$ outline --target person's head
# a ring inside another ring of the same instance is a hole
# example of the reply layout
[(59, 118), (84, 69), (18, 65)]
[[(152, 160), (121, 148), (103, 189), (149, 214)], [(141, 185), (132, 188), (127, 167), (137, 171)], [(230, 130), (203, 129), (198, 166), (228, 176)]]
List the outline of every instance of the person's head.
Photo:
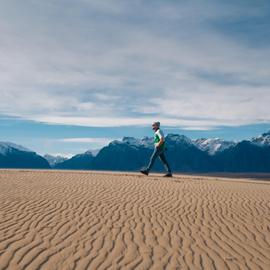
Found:
[(160, 122), (154, 122), (152, 125), (152, 129), (155, 131), (159, 129), (160, 127)]

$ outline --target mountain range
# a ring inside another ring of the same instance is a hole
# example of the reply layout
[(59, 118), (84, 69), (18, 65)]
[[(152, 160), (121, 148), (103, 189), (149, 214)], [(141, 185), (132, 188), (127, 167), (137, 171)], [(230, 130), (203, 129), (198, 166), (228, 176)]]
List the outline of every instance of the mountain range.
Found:
[[(173, 134), (166, 135), (166, 154), (173, 171), (182, 172), (270, 172), (270, 131), (257, 137), (239, 142), (227, 141), (217, 138), (209, 139), (205, 138), (192, 140), (183, 135)], [(153, 150), (153, 139), (148, 137), (140, 139), (129, 137), (125, 137), (121, 140), (117, 140), (113, 141), (101, 149), (98, 153), (89, 151), (74, 156), (68, 159), (59, 156), (55, 157), (47, 154), (43, 157), (28, 149), (12, 143), (0, 142), (0, 167), (9, 168), (44, 168), (92, 170), (106, 170), (137, 171), (148, 163), (150, 157)], [(163, 169), (159, 161), (155, 163), (154, 170), (159, 172)]]

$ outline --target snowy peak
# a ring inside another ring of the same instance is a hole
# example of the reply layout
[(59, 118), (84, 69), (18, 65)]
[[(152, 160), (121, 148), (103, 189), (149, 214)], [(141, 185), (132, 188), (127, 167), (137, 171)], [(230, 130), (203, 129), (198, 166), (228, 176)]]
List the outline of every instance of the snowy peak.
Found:
[[(153, 148), (154, 146), (154, 141), (153, 137), (144, 137), (141, 139), (136, 138), (132, 137), (123, 137), (122, 141), (114, 140), (116, 141), (111, 142), (111, 144), (116, 145), (126, 144), (135, 147), (139, 147), (141, 146), (147, 148)], [(183, 135), (173, 134), (168, 134), (165, 138), (165, 140), (169, 143), (176, 144), (180, 144), (193, 145), (193, 142), (187, 137)]]
[(68, 158), (60, 156), (60, 155), (53, 156), (53, 155), (46, 154), (42, 157), (44, 157), (52, 167), (59, 163), (60, 163), (68, 159)]
[(141, 140), (138, 139), (133, 137), (123, 137), (122, 142), (132, 145), (139, 145), (141, 144)]
[(34, 153), (34, 151), (29, 150), (29, 149), (17, 144), (9, 142), (0, 142), (0, 154), (5, 155), (6, 155), (14, 150), (25, 152), (29, 152)]
[(25, 147), (9, 142), (0, 142), (0, 168), (29, 168), (44, 169), (48, 169), (51, 167), (50, 166), (46, 159)]
[(166, 140), (169, 142), (172, 142), (177, 144), (181, 144), (183, 143), (189, 145), (193, 145), (193, 144), (192, 140), (187, 137), (183, 135), (175, 134), (169, 134), (166, 136)]
[(154, 145), (153, 144), (154, 142), (153, 137), (143, 137), (141, 141), (141, 143), (144, 147), (149, 148), (153, 148)]
[(218, 152), (221, 152), (231, 147), (236, 145), (236, 143), (231, 141), (226, 141), (219, 138), (215, 138), (209, 139), (202, 138), (200, 139), (194, 140), (193, 143), (201, 150), (207, 152), (211, 155), (213, 155)]
[(93, 156), (92, 151), (91, 150), (87, 150), (84, 154), (84, 155), (88, 155)]
[(141, 139), (136, 138), (132, 137), (123, 137), (122, 141), (120, 141), (116, 140), (110, 143), (111, 144), (117, 145), (126, 144), (134, 147), (138, 147), (142, 146), (148, 148), (152, 148), (153, 146), (153, 138), (145, 137), (144, 137)]
[(142, 139), (138, 139), (133, 137), (123, 137), (122, 142), (126, 143), (130, 145), (137, 146), (152, 147), (153, 145), (153, 138), (147, 137), (143, 137)]
[(251, 141), (252, 142), (260, 146), (270, 146), (270, 131), (268, 131), (268, 132), (261, 135), (257, 137), (252, 138)]
[(89, 150), (94, 157), (97, 156), (98, 152), (99, 153), (101, 149), (92, 149), (90, 150)]
[(86, 151), (86, 152), (79, 154), (74, 155), (72, 158), (85, 157), (93, 157), (93, 155), (91, 151), (89, 150)]

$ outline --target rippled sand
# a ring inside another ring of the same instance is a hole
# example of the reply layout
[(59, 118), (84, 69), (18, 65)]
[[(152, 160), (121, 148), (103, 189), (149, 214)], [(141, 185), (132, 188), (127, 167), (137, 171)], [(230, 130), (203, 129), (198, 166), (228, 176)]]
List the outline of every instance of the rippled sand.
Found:
[(194, 176), (179, 176), (169, 180), (158, 176), (146, 177), (138, 174), (61, 171), (0, 170), (0, 269), (162, 269), (270, 269), (270, 182), (226, 179)]

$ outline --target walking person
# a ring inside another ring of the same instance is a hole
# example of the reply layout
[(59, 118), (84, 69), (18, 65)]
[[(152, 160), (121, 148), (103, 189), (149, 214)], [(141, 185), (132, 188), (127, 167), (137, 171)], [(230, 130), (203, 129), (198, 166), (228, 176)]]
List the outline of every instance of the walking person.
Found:
[(154, 143), (155, 147), (153, 153), (151, 157), (148, 165), (147, 168), (140, 170), (140, 172), (146, 175), (148, 175), (157, 157), (159, 157), (159, 158), (163, 164), (167, 172), (164, 176), (167, 177), (172, 177), (172, 173), (169, 165), (166, 159), (165, 154), (165, 140), (164, 135), (161, 129), (160, 128), (160, 122), (155, 122), (152, 124), (152, 128), (155, 133), (154, 139)]

